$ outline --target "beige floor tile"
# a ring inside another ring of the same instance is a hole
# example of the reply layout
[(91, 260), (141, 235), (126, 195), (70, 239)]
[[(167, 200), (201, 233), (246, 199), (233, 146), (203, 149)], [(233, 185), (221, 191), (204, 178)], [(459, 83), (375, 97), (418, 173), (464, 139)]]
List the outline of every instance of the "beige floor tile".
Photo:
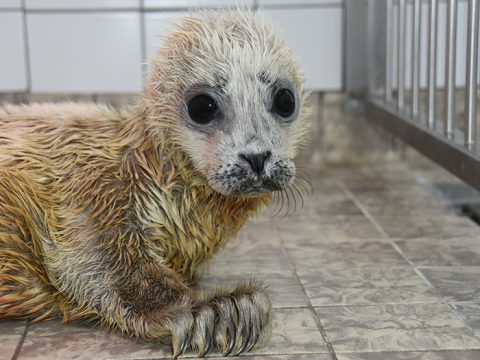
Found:
[(434, 197), (423, 189), (410, 186), (400, 188), (396, 188), (395, 190), (389, 189), (385, 191), (380, 191), (366, 192), (354, 195), (363, 206), (371, 215), (384, 217), (415, 216), (433, 216), (437, 215), (448, 214), (449, 210), (445, 206), (439, 199)]
[(384, 161), (382, 162), (371, 162), (367, 164), (356, 164), (358, 165), (346, 164), (334, 165), (328, 167), (328, 173), (334, 178), (339, 180), (348, 185), (359, 184), (363, 183), (365, 185), (376, 182), (376, 183), (397, 184), (415, 184), (415, 179), (410, 172), (408, 167), (404, 162), (398, 161)]
[(419, 269), (433, 285), (445, 301), (454, 303), (455, 302), (465, 302), (480, 301), (480, 267), (426, 267)]
[(231, 240), (226, 247), (233, 249), (239, 247), (243, 247), (254, 246), (258, 244), (280, 244), (280, 239), (277, 233), (273, 231), (273, 222), (271, 218), (257, 218), (259, 219), (254, 219), (249, 222), (242, 227), (239, 232), (236, 239)]
[(263, 256), (246, 253), (227, 254), (223, 255), (220, 253), (216, 256), (209, 266), (206, 268), (209, 273), (213, 275), (222, 274), (248, 274), (246, 273), (257, 274), (286, 273), (291, 273), (291, 269), (289, 265), (288, 259), (281, 251), (273, 251), (268, 255)]
[(103, 329), (94, 329), (90, 326), (83, 326), (77, 323), (73, 323), (70, 325), (64, 325), (59, 321), (49, 321), (31, 325), (28, 332), (18, 358), (20, 360), (63, 360), (67, 359), (84, 360), (89, 360), (94, 359), (99, 360), (116, 358), (129, 359), (140, 359), (167, 358), (171, 356), (171, 351), (169, 347), (165, 345), (144, 343), (123, 337), (121, 335), (108, 333)]
[(303, 308), (296, 308), (292, 309), (274, 309), (273, 316), (273, 327), (271, 339), (265, 348), (259, 349), (254, 354), (294, 354), (323, 353), (328, 352), (320, 332), (314, 320), (314, 316), (309, 309)]
[(228, 285), (233, 286), (239, 281), (244, 281), (253, 278), (258, 281), (263, 282), (268, 289), (273, 307), (277, 308), (288, 307), (306, 307), (307, 303), (303, 291), (294, 274), (292, 273), (261, 273), (259, 274), (251, 273), (241, 274), (230, 275), (222, 274), (212, 275), (208, 274), (204, 275), (197, 285), (198, 288), (206, 290), (212, 290), (223, 285)]
[(291, 269), (289, 265), (288, 259), (283, 250), (280, 243), (269, 243), (261, 239), (257, 240), (248, 241), (248, 239), (237, 239), (235, 243), (229, 244), (226, 248), (219, 251), (208, 266), (208, 272), (212, 274), (251, 274), (285, 272), (290, 273)]
[(237, 238), (232, 240), (222, 249), (216, 254), (208, 268), (208, 272), (212, 274), (255, 274), (262, 273), (291, 272), (288, 260), (281, 245), (278, 233), (273, 230), (270, 220), (256, 220), (251, 223), (247, 224), (240, 232)]
[(309, 241), (319, 243), (323, 243), (341, 241), (347, 241), (380, 240), (384, 239), (384, 237), (367, 218), (363, 216), (318, 216), (314, 218), (302, 218), (301, 216), (288, 219), (273, 219), (281, 237), (286, 245)]
[(336, 352), (404, 351), (452, 349), (480, 349), (480, 339), (474, 335), (473, 331), (464, 325), (456, 316), (446, 304), (416, 304), (414, 305), (391, 305), (316, 307), (315, 309), (331, 343)]
[(480, 266), (480, 237), (475, 238), (468, 238), (446, 239), (439, 241), (429, 238), (422, 238), (411, 240), (405, 240), (395, 241), (402, 251), (405, 256), (417, 266)]
[(386, 233), (392, 238), (401, 238), (406, 240), (418, 238), (446, 239), (453, 238), (478, 238), (480, 235), (480, 227), (468, 218), (462, 217), (452, 214), (443, 214), (423, 216), (419, 216), (406, 214), (395, 216), (375, 216), (376, 220)]
[(479, 301), (467, 303), (462, 303), (450, 304), (455, 310), (460, 315), (467, 325), (473, 329), (477, 336), (480, 336), (480, 299)]
[(315, 218), (331, 216), (361, 216), (363, 215), (360, 209), (356, 206), (354, 202), (348, 198), (344, 193), (314, 193), (305, 203), (302, 210), (298, 212), (295, 217), (300, 218)]
[(480, 350), (464, 351), (458, 350), (444, 351), (407, 352), (383, 352), (361, 353), (343, 353), (337, 354), (337, 359), (340, 360), (476, 360), (480, 359)]
[[(332, 360), (331, 354), (321, 353), (317, 354), (302, 354), (280, 355), (260, 355), (242, 354), (242, 358), (246, 360)], [(224, 357), (215, 358), (215, 359), (222, 360), (231, 360), (231, 357), (224, 358)]]
[(430, 287), (408, 266), (398, 267), (373, 266), (364, 268), (326, 269), (321, 267), (313, 269), (303, 269), (298, 271), (299, 278), (313, 306), (336, 305), (394, 304), (425, 303), (436, 303), (440, 301), (434, 290)]
[[(319, 194), (319, 195), (326, 194), (330, 194), (343, 193), (342, 187), (339, 182), (331, 177), (328, 172), (325, 168), (319, 168), (318, 165), (309, 165), (311, 166), (299, 171), (307, 173), (305, 179), (309, 180), (312, 186), (313, 191), (312, 195)], [(302, 173), (299, 175), (303, 175)], [(299, 168), (302, 169), (302, 167)]]
[(372, 177), (367, 178), (357, 177), (356, 172), (352, 172), (355, 174), (352, 178), (348, 179), (339, 180), (343, 186), (344, 186), (356, 196), (364, 194), (383, 193), (392, 193), (400, 191), (406, 191), (413, 188), (418, 190), (419, 186), (414, 180), (409, 177), (408, 178), (392, 179), (382, 177), (379, 173), (374, 173)]
[(385, 242), (367, 241), (352, 241), (332, 242), (311, 241), (307, 242), (299, 242), (291, 244), (286, 244), (287, 251), (293, 262), (296, 269), (304, 273), (310, 271), (313, 273), (317, 269), (349, 269), (362, 267), (381, 266), (405, 266), (408, 264), (390, 244)]
[(26, 321), (12, 321), (2, 320), (0, 323), (0, 359), (10, 359), (12, 358), (19, 343), (24, 332), (26, 325)]
[[(412, 181), (412, 182), (397, 184), (393, 182), (389, 183), (384, 189), (376, 188), (373, 186), (371, 190), (365, 189), (362, 191), (353, 189), (352, 192), (358, 199), (364, 201), (367, 205), (386, 204), (390, 203), (393, 206), (411, 203), (416, 205), (429, 204), (435, 204), (439, 206), (443, 205), (442, 200), (421, 185)], [(379, 183), (378, 179), (377, 181), (373, 181), (373, 185)], [(385, 184), (385, 180), (381, 183)]]

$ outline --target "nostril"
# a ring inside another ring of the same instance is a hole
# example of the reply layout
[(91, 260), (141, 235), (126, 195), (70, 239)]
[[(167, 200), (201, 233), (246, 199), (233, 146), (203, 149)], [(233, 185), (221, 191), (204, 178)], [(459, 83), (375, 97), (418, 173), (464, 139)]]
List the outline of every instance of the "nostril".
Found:
[(255, 173), (260, 174), (264, 171), (265, 164), (271, 156), (271, 151), (267, 151), (262, 153), (256, 154), (239, 154), (239, 157), (246, 161), (250, 166)]

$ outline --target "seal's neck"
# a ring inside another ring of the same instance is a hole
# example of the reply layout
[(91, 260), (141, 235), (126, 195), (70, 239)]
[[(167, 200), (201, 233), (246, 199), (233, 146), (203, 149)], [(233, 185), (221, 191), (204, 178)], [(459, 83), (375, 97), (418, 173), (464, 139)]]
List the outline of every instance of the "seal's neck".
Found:
[[(236, 234), (243, 224), (255, 215), (263, 204), (270, 200), (270, 193), (260, 197), (229, 196), (218, 193), (210, 186), (204, 176), (195, 169), (189, 158), (176, 142), (166, 126), (149, 127), (149, 120), (144, 118), (145, 124), (141, 142), (136, 142), (135, 148), (129, 149), (128, 160), (124, 163), (129, 166), (126, 171), (138, 192), (136, 198), (140, 199), (137, 216), (141, 217), (144, 223), (151, 223), (153, 228), (157, 226), (162, 229), (156, 232), (158, 248), (154, 252), (163, 252), (164, 260), (176, 271), (182, 273), (188, 278), (193, 279), (198, 268), (212, 257), (218, 249)], [(153, 214), (151, 209), (158, 209), (159, 214)], [(157, 224), (159, 218), (166, 224)], [(177, 229), (173, 232), (166, 234), (169, 229)], [(155, 119), (157, 125), (159, 120)]]

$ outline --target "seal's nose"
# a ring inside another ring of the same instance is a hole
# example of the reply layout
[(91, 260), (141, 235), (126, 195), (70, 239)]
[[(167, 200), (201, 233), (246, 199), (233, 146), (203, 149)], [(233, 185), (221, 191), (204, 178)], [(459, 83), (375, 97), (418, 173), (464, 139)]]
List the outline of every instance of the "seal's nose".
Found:
[(250, 166), (254, 172), (258, 175), (262, 174), (264, 170), (265, 164), (267, 162), (271, 155), (271, 151), (267, 151), (262, 153), (256, 154), (239, 154), (239, 157), (246, 161)]

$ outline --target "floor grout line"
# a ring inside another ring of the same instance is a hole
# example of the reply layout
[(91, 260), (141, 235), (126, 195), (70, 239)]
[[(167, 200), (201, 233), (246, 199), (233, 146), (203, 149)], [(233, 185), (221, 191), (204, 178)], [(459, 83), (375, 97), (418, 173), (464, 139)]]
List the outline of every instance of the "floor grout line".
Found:
[(389, 236), (384, 230), (374, 217), (372, 216), (368, 210), (345, 184), (341, 181), (337, 179), (337, 180), (345, 193), (355, 204), (384, 237), (397, 252), (412, 268), (417, 275), (424, 281), (426, 285), (435, 290), (438, 294), (439, 298), (439, 302), (442, 303), (448, 307), (456, 317), (456, 318), (460, 320), (464, 326), (471, 330), (478, 338), (477, 333), (466, 321), (464, 317), (448, 302), (438, 293), (438, 290), (428, 279), (421, 271), (404, 253), (401, 249)]
[(17, 360), (25, 339), (27, 335), (30, 325), (28, 322), (25, 325), (24, 331), (23, 332), (16, 347), (13, 355), (12, 356), (11, 360)]
[(307, 307), (310, 311), (326, 346), (333, 360), (338, 360), (334, 349), (331, 343), (328, 338), (326, 331), (323, 327), (319, 318), (315, 311), (315, 310), (297, 273), (295, 265), (287, 251), (284, 242), (276, 225), (272, 222), (272, 227), (277, 236), (279, 240), (283, 251), (287, 259), (297, 281), (299, 286), (300, 286), (305, 297), (307, 303)]
[(345, 193), (351, 201), (353, 201), (363, 214), (382, 235), (388, 242), (399, 254), (412, 268), (417, 275), (431, 288), (436, 289), (433, 285), (420, 271), (413, 262), (409, 259), (392, 239), (388, 235), (374, 217), (370, 213), (368, 210), (352, 192), (347, 188), (343, 182), (339, 181), (340, 185)]

